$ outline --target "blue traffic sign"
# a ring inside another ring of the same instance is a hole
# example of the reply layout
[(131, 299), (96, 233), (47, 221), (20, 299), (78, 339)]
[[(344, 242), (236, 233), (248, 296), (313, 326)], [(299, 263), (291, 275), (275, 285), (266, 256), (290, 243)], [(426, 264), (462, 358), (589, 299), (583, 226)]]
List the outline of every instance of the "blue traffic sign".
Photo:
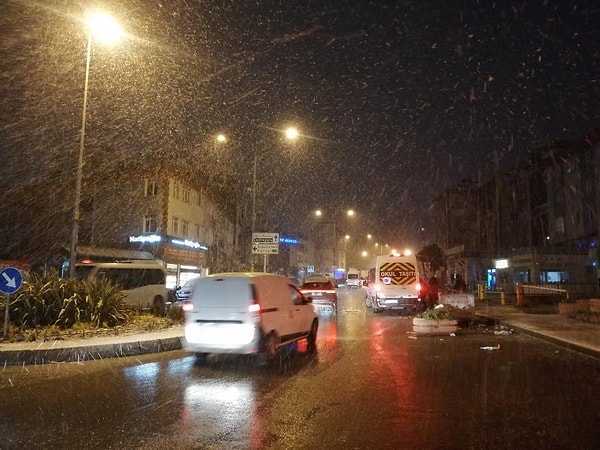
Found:
[(0, 270), (0, 292), (7, 294), (12, 294), (20, 289), (23, 281), (21, 272), (16, 268), (12, 267), (8, 267)]

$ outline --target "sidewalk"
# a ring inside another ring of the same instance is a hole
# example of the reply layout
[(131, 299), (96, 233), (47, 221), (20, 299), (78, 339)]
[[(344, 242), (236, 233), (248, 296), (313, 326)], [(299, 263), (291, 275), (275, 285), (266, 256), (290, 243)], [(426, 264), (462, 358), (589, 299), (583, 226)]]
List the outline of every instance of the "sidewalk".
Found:
[(480, 305), (476, 305), (476, 316), (495, 320), (520, 332), (526, 333), (546, 340), (558, 345), (596, 357), (600, 358), (600, 324), (576, 321), (564, 315), (537, 313), (534, 309), (519, 307), (512, 305)]
[[(0, 341), (0, 366), (9, 365), (22, 365), (82, 361), (176, 350), (182, 349), (183, 326), (177, 326), (164, 331), (133, 335), (38, 342), (4, 343)], [(575, 321), (559, 314), (540, 314), (528, 309), (511, 305), (476, 304), (475, 313), (477, 317), (495, 320), (520, 332), (527, 333), (565, 347), (596, 357), (600, 358), (600, 324)]]

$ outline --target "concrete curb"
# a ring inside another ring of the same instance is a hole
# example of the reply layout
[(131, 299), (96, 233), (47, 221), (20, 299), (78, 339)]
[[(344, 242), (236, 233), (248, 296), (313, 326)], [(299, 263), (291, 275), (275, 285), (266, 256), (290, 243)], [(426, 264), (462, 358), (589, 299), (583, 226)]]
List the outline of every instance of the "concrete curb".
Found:
[(106, 358), (140, 355), (182, 349), (182, 342), (180, 337), (169, 337), (121, 343), (94, 344), (69, 347), (15, 350), (5, 351), (0, 350), (0, 365), (28, 365), (99, 360)]

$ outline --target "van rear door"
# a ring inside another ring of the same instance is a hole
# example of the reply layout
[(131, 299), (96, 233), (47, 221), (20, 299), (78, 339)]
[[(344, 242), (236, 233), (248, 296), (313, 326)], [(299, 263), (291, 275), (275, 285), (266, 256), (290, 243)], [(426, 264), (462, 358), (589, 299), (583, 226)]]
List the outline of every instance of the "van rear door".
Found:
[(249, 316), (249, 307), (253, 299), (253, 286), (250, 279), (246, 278), (226, 277), (205, 277), (198, 280), (193, 292), (191, 300), (194, 306), (192, 314), (194, 320), (211, 321), (247, 321)]

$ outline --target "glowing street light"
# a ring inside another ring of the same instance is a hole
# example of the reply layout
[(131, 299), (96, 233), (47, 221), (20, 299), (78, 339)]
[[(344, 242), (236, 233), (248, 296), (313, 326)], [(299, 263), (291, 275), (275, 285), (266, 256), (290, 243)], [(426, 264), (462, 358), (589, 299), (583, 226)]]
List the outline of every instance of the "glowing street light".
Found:
[(298, 130), (294, 127), (288, 127), (285, 131), (285, 135), (287, 139), (292, 140), (294, 140), (298, 138), (299, 134)]
[(72, 232), (70, 247), (69, 270), (69, 275), (72, 279), (75, 274), (80, 216), (81, 193), (82, 187), (83, 169), (87, 108), (88, 88), (92, 47), (92, 41), (94, 37), (101, 42), (110, 44), (118, 41), (122, 35), (122, 31), (119, 25), (108, 15), (104, 13), (90, 15), (88, 22), (88, 32), (83, 102), (78, 159), (73, 213)]

